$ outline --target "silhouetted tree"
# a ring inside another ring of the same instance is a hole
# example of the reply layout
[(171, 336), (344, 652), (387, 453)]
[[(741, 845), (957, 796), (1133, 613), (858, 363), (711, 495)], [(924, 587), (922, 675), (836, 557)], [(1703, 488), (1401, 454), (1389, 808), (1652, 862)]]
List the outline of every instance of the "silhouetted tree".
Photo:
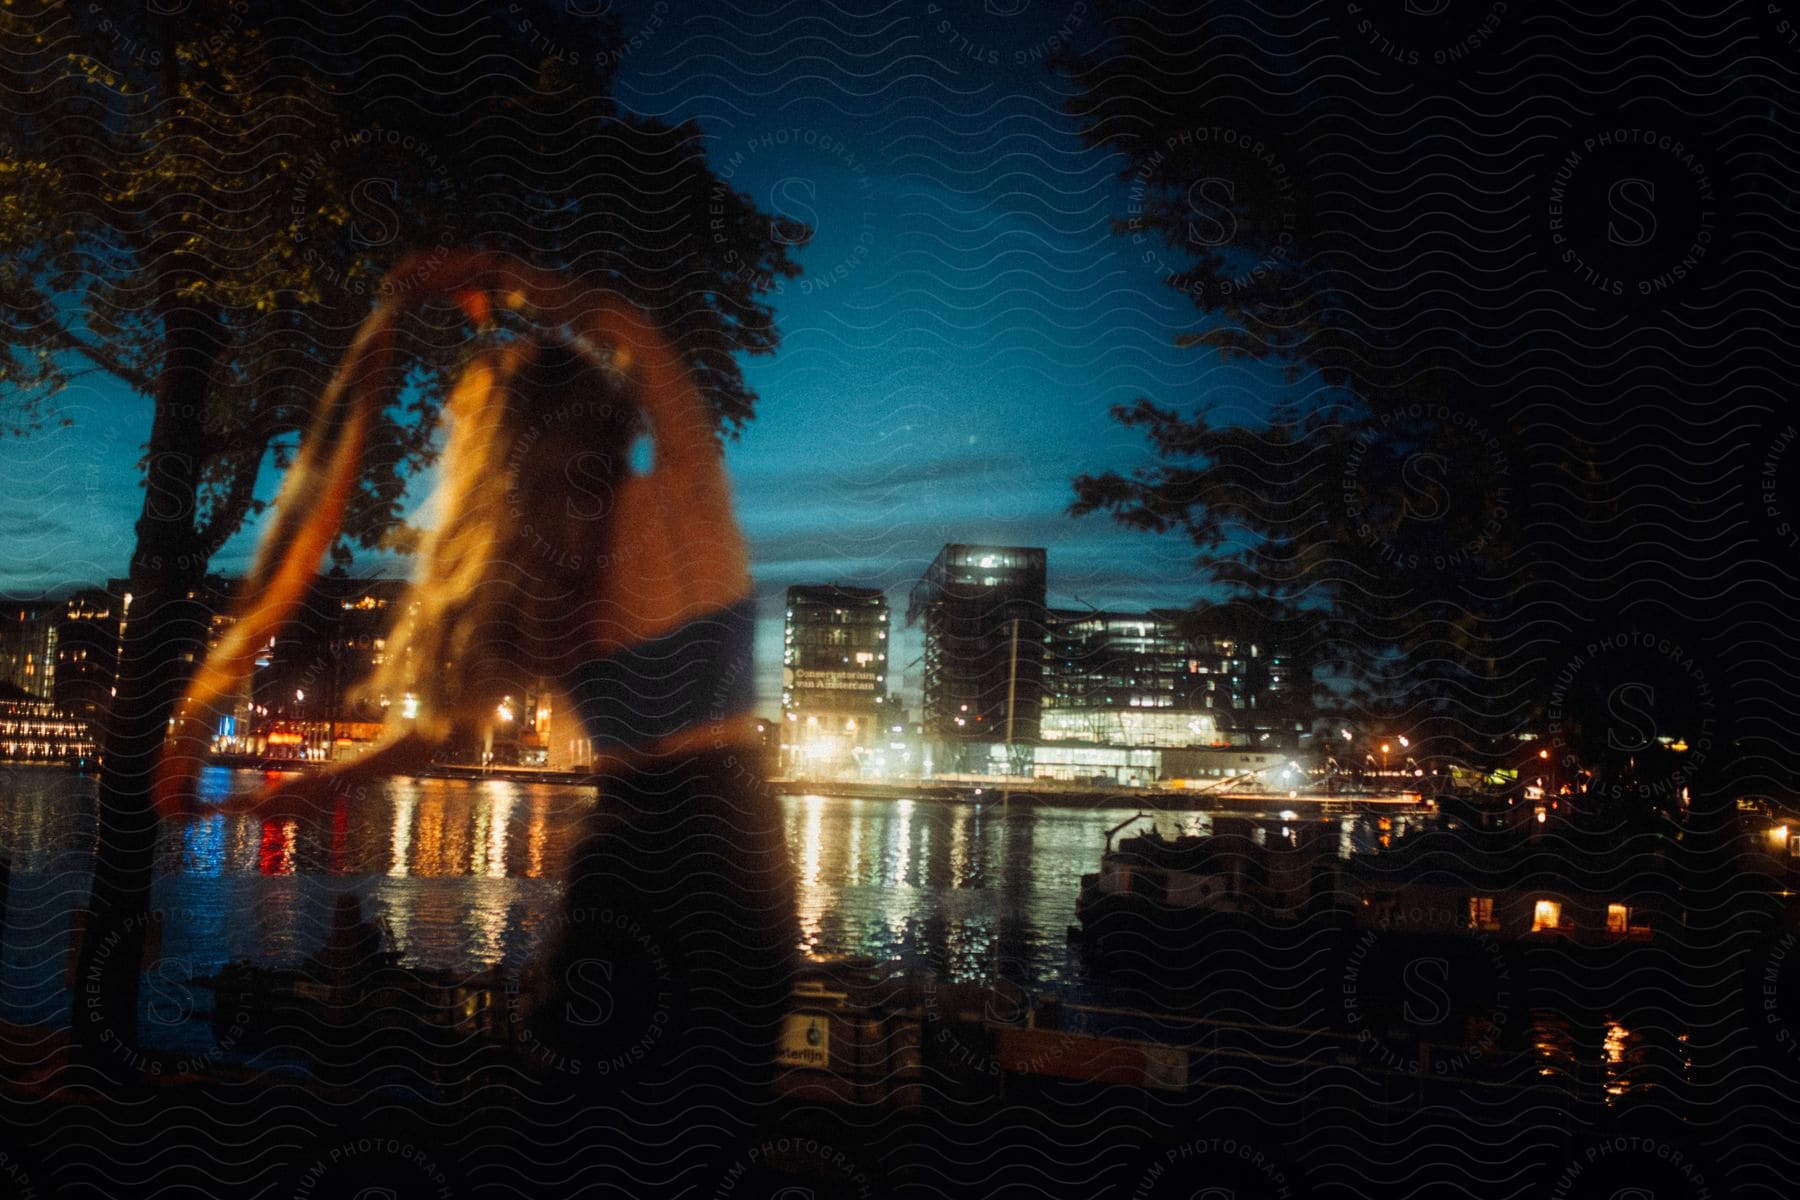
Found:
[[(69, 381), (91, 371), (111, 376), (153, 406), (118, 688), (105, 747), (95, 881), (81, 972), (100, 971), (99, 1013), (76, 997), (77, 1033), (132, 1039), (155, 833), (145, 787), (203, 623), (188, 601), (214, 552), (263, 506), (255, 493), (262, 470), (283, 465), (385, 272), (405, 255), (474, 244), (502, 249), (610, 286), (647, 308), (670, 330), (727, 431), (742, 425), (755, 408), (735, 355), (772, 352), (779, 338), (765, 294), (799, 270), (789, 253), (809, 231), (777, 224), (708, 168), (700, 129), (632, 116), (608, 95), (625, 34), (615, 18), (539, 1), (433, 17), (429, 7), (205, 1), (127, 7), (30, 0), (0, 12), (0, 374), (15, 433), (58, 419), (55, 399)], [(454, 313), (410, 317), (403, 332), (414, 368), (376, 433), (335, 560), (394, 534), (407, 478), (430, 458), (431, 417), (463, 336)]]
[[(1709, 47), (1692, 46), (1681, 79), (1711, 79), (1703, 102), (1667, 81), (1668, 64), (1621, 63), (1571, 28), (1578, 64), (1503, 58), (1520, 25), (1482, 5), (1297, 17), (1221, 2), (1176, 21), (1149, 5), (1113, 3), (1097, 47), (1059, 63), (1078, 88), (1068, 105), (1087, 144), (1118, 155), (1131, 200), (1113, 227), (1195, 307), (1193, 327), (1177, 338), (1277, 394), (1262, 420), (1217, 416), (1205, 397), (1143, 398), (1114, 412), (1148, 437), (1150, 463), (1078, 477), (1073, 512), (1108, 512), (1129, 527), (1177, 532), (1194, 543), (1199, 577), (1353, 689), (1350, 701), (1421, 733), (1426, 754), (1506, 741), (1524, 729), (1549, 734), (1565, 778), (1643, 779), (1646, 744), (1692, 746), (1679, 794), (1705, 752), (1715, 769), (1727, 751), (1719, 699), (1731, 661), (1706, 617), (1733, 564), (1695, 551), (1697, 528), (1672, 498), (1698, 482), (1680, 453), (1691, 439), (1730, 454), (1731, 406), (1699, 407), (1728, 378), (1739, 398), (1776, 395), (1782, 365), (1752, 255), (1784, 247), (1780, 213), (1753, 213), (1781, 139), (1764, 83)], [(1757, 502), (1748, 487), (1717, 499), (1703, 519), (1738, 530)]]

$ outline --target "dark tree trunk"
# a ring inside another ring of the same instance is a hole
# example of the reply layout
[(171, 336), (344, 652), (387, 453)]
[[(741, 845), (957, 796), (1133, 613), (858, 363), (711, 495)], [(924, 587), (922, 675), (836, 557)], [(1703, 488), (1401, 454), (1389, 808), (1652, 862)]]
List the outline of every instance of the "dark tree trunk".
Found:
[(161, 375), (145, 470), (145, 493), (130, 570), (115, 696), (106, 723), (99, 789), (93, 883), (71, 996), (72, 1037), (84, 1060), (115, 1078), (130, 1078), (144, 1066), (138, 1047), (137, 1020), (140, 974), (156, 920), (150, 903), (157, 830), (150, 789), (173, 710), (197, 650), (203, 646), (207, 617), (190, 595), (204, 577), (207, 555), (197, 539), (197, 505), (208, 386), (218, 352), (217, 327), (210, 316), (189, 305), (166, 314), (167, 354)]

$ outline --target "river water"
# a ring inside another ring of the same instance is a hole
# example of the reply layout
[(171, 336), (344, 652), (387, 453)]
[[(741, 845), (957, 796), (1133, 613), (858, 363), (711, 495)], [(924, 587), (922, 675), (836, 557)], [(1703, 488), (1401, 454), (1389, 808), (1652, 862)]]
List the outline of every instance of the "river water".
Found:
[[(196, 816), (168, 829), (160, 843), (153, 906), (166, 915), (158, 964), (145, 994), (147, 1030), (165, 1029), (177, 1043), (199, 1004), (182, 983), (239, 958), (267, 964), (298, 962), (324, 938), (336, 894), (349, 890), (388, 925), (409, 964), (472, 972), (496, 964), (523, 968), (537, 952), (559, 905), (568, 852), (596, 801), (591, 789), (512, 782), (393, 779), (378, 796), (306, 821), (236, 812)], [(1081, 874), (1094, 870), (1108, 830), (1136, 810), (972, 806), (920, 800), (871, 800), (791, 794), (781, 799), (795, 877), (803, 950), (813, 954), (858, 954), (928, 966), (956, 980), (1008, 979), (1077, 996), (1089, 985), (1080, 958), (1067, 943)], [(70, 913), (86, 902), (94, 821), (94, 781), (56, 768), (16, 768), (0, 773), (0, 847), (13, 858), (0, 975), (0, 1019), (64, 1024)], [(1406, 816), (1341, 821), (1342, 849), (1366, 849), (1405, 830)], [(202, 781), (203, 801), (259, 785), (258, 774), (209, 769)], [(1193, 812), (1156, 817), (1165, 832), (1207, 830), (1211, 817)]]

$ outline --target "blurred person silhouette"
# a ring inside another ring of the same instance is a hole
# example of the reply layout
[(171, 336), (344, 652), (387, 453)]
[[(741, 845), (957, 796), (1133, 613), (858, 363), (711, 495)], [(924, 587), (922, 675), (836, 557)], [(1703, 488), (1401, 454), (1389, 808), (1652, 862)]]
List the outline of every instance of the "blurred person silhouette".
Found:
[[(540, 1076), (579, 1089), (645, 1088), (685, 1105), (712, 1083), (742, 1098), (770, 1078), (776, 1034), (788, 1004), (798, 923), (777, 807), (757, 768), (750, 655), (754, 607), (746, 553), (711, 416), (674, 348), (646, 315), (618, 297), (500, 255), (471, 253), (400, 264), (324, 396), (221, 639), (198, 668), (180, 705), (154, 791), (159, 813), (173, 817), (191, 805), (212, 711), (239, 692), (259, 650), (289, 622), (339, 531), (374, 417), (398, 389), (394, 323), (405, 306), (451, 299), (480, 327), (514, 335), (475, 353), (443, 408), (448, 433), (430, 531), (368, 693), (389, 699), (384, 737), (361, 759), (268, 787), (249, 802), (268, 809), (330, 805), (385, 776), (419, 769), (454, 737), (492, 721), (501, 700), (548, 679), (591, 740), (600, 801), (571, 863), (558, 941), (540, 954), (542, 987), (522, 1005), (523, 1039)], [(634, 467), (637, 439), (647, 439), (651, 462)]]

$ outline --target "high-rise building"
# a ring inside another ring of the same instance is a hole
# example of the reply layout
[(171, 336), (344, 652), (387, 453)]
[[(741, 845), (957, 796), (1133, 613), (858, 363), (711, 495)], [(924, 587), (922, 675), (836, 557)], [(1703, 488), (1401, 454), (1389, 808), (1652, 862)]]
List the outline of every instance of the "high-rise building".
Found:
[(0, 682), (9, 683), (26, 696), (46, 700), (53, 699), (57, 640), (63, 606), (61, 602), (37, 599), (0, 599)]
[[(132, 612), (128, 581), (114, 578), (103, 587), (84, 587), (61, 599), (0, 603), (0, 679), (12, 683), (30, 696), (52, 700), (57, 708), (98, 726), (110, 710), (116, 692), (121, 641)], [(198, 603), (197, 620), (210, 621), (213, 634), (226, 619), (221, 613), (229, 585), (221, 577), (209, 576), (185, 597)]]
[(884, 594), (878, 589), (829, 584), (793, 586), (788, 589), (784, 631), (782, 704), (786, 754), (792, 767), (804, 772), (841, 771), (854, 765), (859, 753), (875, 745), (887, 723), (890, 614)]
[[(265, 749), (273, 735), (320, 749), (354, 735), (366, 737), (382, 716), (378, 702), (359, 698), (354, 689), (383, 658), (386, 635), (397, 615), (391, 607), (407, 586), (399, 579), (359, 580), (319, 577), (287, 626), (258, 653), (252, 678), (235, 702), (220, 705), (218, 733), (221, 744), (233, 749)], [(0, 616), (0, 679), (99, 728), (116, 694), (120, 647), (129, 621), (139, 614), (127, 580), (115, 577), (104, 587), (82, 588), (63, 600), (5, 601)], [(238, 581), (210, 574), (185, 594), (192, 633), (207, 640), (184, 655), (194, 662), (231, 624), (230, 600)]]
[(92, 722), (103, 722), (109, 712), (116, 689), (120, 644), (126, 612), (125, 594), (117, 584), (104, 588), (83, 588), (69, 597), (60, 615), (57, 635), (54, 698), (58, 707)]
[(940, 761), (939, 769), (981, 769), (975, 760), (987, 760), (977, 745), (1028, 745), (1039, 739), (1045, 634), (1046, 552), (1041, 548), (952, 544), (944, 546), (911, 592), (907, 620), (922, 627), (924, 633), (922, 723), (926, 740), (945, 747), (950, 762)]
[[(352, 579), (325, 576), (317, 578), (288, 624), (258, 656), (250, 698), (255, 717), (252, 728), (268, 727), (299, 753), (314, 757), (336, 757), (375, 736), (385, 715), (381, 697), (363, 695), (360, 686), (385, 658), (388, 636), (399, 614), (395, 608), (406, 590), (406, 580), (394, 578)], [(387, 697), (388, 703), (402, 703), (405, 697)]]
[(1188, 746), (1222, 744), (1230, 731), (1247, 725), (1286, 681), (1280, 658), (1259, 644), (1223, 635), (1195, 635), (1182, 629), (1184, 614), (1174, 610), (1125, 613), (1057, 610), (1050, 617), (1046, 661), (1044, 738), (1122, 745)]

